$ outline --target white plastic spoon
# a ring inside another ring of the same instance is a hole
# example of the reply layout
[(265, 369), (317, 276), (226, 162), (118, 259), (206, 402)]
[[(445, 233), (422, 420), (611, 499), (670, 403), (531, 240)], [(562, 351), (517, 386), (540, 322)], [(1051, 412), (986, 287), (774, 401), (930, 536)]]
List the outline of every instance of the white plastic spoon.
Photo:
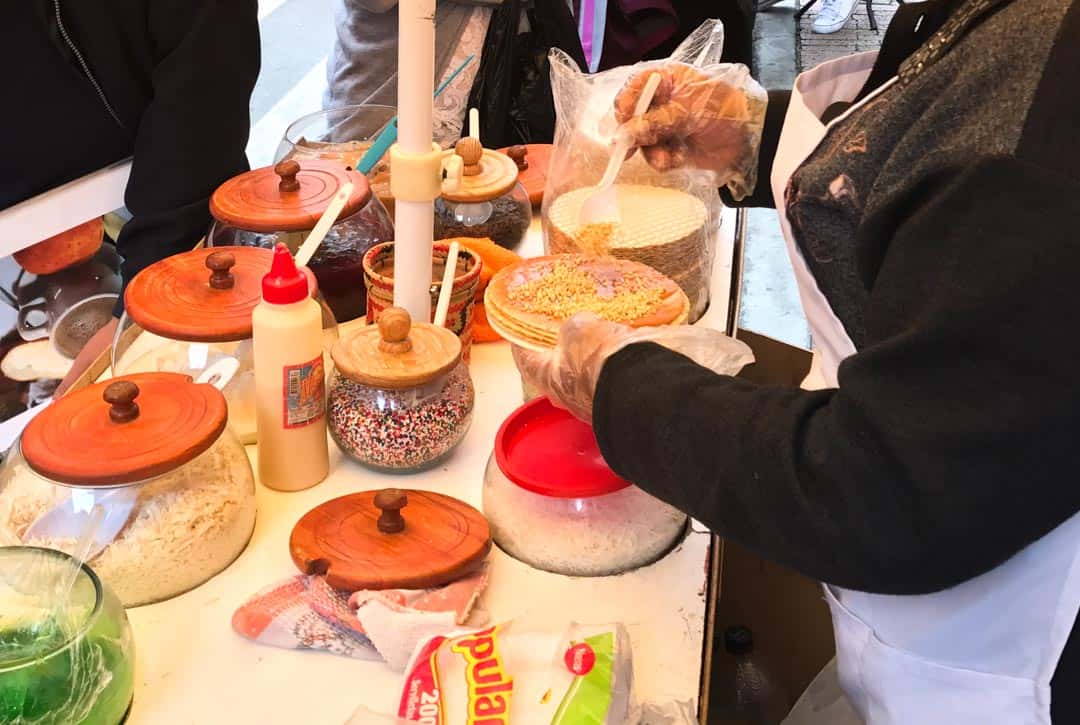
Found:
[(452, 290), (453, 283), (456, 275), (457, 262), (459, 254), (459, 242), (453, 240), (449, 247), (435, 313), (433, 322), (435, 326), (440, 327), (445, 326)]
[(346, 182), (330, 202), (313, 229), (299, 248), (294, 257), (295, 262), (298, 267), (307, 265), (313, 255), (340, 214), (350, 197), (354, 188), (352, 182)]
[[(585, 200), (579, 213), (579, 226), (602, 223), (618, 223), (620, 218), (614, 182), (633, 143), (624, 133), (617, 132), (611, 155), (603, 177), (592, 193)], [(639, 117), (647, 111), (661, 80), (660, 74), (654, 72), (647, 80), (634, 108), (633, 117)]]

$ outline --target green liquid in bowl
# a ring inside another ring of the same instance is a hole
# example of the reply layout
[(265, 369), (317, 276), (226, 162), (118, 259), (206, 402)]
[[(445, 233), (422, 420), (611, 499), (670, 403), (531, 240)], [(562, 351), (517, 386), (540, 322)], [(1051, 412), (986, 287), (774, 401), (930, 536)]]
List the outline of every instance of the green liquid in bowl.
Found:
[(60, 574), (74, 566), (73, 560), (60, 552), (30, 547), (1, 547), (0, 552), (0, 723), (14, 725), (114, 725), (122, 720), (132, 699), (134, 650), (128, 619), (116, 596), (102, 586), (94, 573), (84, 565), (79, 572), (63, 607), (56, 607), (58, 584), (68, 580)]

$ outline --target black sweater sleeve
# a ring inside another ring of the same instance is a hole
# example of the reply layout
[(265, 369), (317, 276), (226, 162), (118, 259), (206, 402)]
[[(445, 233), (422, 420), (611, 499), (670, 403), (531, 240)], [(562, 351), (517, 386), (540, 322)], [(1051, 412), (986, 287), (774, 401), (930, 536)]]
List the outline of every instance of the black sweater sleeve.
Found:
[(148, 4), (148, 26), (156, 53), (152, 74), (153, 98), (139, 120), (134, 146), (132, 170), (124, 201), (133, 218), (121, 231), (118, 248), (124, 258), (123, 273), (125, 284), (141, 269), (166, 256), (191, 249), (207, 231), (210, 220), (208, 200), (215, 188), (228, 178), (249, 168), (245, 152), (249, 131), (249, 100), (261, 64), (256, 0), (165, 0)]
[(1012, 159), (988, 159), (929, 188), (901, 214), (869, 293), (868, 344), (839, 367), (839, 389), (811, 392), (718, 376), (656, 345), (632, 345), (611, 358), (602, 371), (595, 400), (594, 423), (603, 454), (615, 471), (705, 522), (717, 532), (812, 577), (849, 588), (892, 594), (926, 593), (946, 588), (989, 570), (1079, 511), (1080, 491), (1074, 476), (1080, 465), (1080, 378), (1078, 374), (1080, 314), (1074, 277), (1080, 266), (1080, 184)]
[(729, 190), (725, 188), (720, 189), (721, 199), (726, 206), (751, 208), (756, 207), (775, 208), (770, 181), (772, 167), (790, 99), (790, 90), (770, 90), (768, 94), (768, 104), (758, 152), (758, 168), (757, 181), (754, 191), (746, 197), (738, 201), (732, 197)]

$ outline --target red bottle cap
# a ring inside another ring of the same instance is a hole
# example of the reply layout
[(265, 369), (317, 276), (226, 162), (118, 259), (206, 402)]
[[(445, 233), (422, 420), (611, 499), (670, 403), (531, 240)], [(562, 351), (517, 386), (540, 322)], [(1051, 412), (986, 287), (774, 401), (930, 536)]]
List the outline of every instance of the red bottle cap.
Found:
[(599, 449), (592, 427), (572, 416), (569, 412), (555, 407), (546, 399), (538, 398), (519, 408), (506, 419), (497, 434), (495, 452), (497, 465), (506, 477), (521, 488), (546, 496), (560, 498), (587, 498), (609, 494), (627, 487), (629, 483), (615, 474), (606, 464)]
[(278, 243), (275, 249), (271, 269), (269, 273), (262, 278), (263, 300), (273, 304), (290, 304), (304, 300), (308, 295), (308, 280), (306, 275), (297, 269), (291, 253), (284, 243)]

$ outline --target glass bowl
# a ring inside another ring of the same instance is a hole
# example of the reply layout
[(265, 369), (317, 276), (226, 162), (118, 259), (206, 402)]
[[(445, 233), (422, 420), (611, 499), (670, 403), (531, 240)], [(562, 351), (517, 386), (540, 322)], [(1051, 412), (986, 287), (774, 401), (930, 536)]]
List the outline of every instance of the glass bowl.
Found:
[(495, 448), (486, 467), (483, 488), (483, 511), (489, 522), (494, 542), (509, 555), (537, 569), (573, 576), (608, 576), (656, 562), (674, 547), (686, 529), (686, 515), (619, 477), (604, 462), (591, 427), (542, 398), (527, 403), (508, 417), (497, 434)]
[[(86, 564), (79, 566), (70, 556), (55, 550), (33, 547), (0, 547), (0, 609), (3, 613), (0, 635), (0, 723), (115, 725), (123, 720), (133, 697), (134, 645), (129, 622), (119, 600)], [(73, 573), (75, 579), (64, 601), (58, 607), (57, 596)]]
[[(121, 465), (126, 461), (142, 463), (169, 447), (198, 455), (154, 461), (154, 475), (141, 475), (135, 481), (74, 482), (60, 473), (45, 475), (28, 461), (42, 446), (26, 442), (42, 430), (48, 409), (35, 419), (6, 456), (0, 470), (0, 542), (19, 542), (74, 553), (80, 536), (91, 520), (77, 502), (82, 498), (102, 507), (109, 518), (100, 522), (100, 531), (109, 532), (98, 552), (91, 552), (87, 561), (128, 608), (165, 600), (195, 588), (227, 568), (244, 551), (254, 530), (256, 507), (254, 475), (244, 447), (224, 422), (224, 406), (222, 402), (219, 434), (217, 420), (204, 424), (197, 420), (209, 409), (185, 404), (186, 387), (198, 388), (179, 375), (154, 374), (132, 376), (90, 386), (64, 398), (80, 398), (78, 418), (69, 428), (85, 428), (89, 419), (103, 416), (88, 435), (79, 430), (63, 443), (50, 431), (52, 449), (81, 448), (69, 457), (103, 474), (107, 464), (94, 463), (123, 450), (128, 457), (108, 465)], [(131, 426), (157, 428), (146, 435), (114, 420), (101, 400), (105, 391), (123, 382), (135, 384), (138, 416)], [(195, 426), (209, 434), (190, 440), (183, 429)], [(80, 446), (91, 435), (98, 442)], [(162, 441), (172, 431), (174, 439)]]
[[(302, 116), (287, 127), (276, 153), (274, 160), (314, 158), (341, 160), (347, 168), (353, 169), (370, 147), (373, 141), (395, 117), (396, 109), (391, 106), (371, 104), (357, 104), (316, 112)], [(384, 156), (367, 175), (373, 192), (392, 217), (394, 202), (390, 189), (389, 160)]]
[[(245, 318), (228, 335), (193, 334), (211, 331), (190, 329), (183, 333), (167, 333), (178, 326), (172, 324), (149, 330), (142, 328), (128, 307), (122, 315), (111, 345), (111, 368), (114, 375), (154, 372), (176, 372), (197, 379), (217, 368), (231, 375), (222, 390), (229, 404), (229, 424), (245, 445), (257, 442), (255, 402), (253, 345), (250, 335), (250, 313), (261, 298), (261, 278), (269, 270), (272, 254), (269, 248), (263, 251), (225, 249), (197, 250), (163, 260), (137, 275), (131, 286), (139, 288), (143, 276), (157, 275), (159, 266), (167, 271), (161, 274), (170, 294), (160, 295), (144, 321), (167, 320), (174, 323), (187, 315), (185, 304), (198, 297), (208, 304), (216, 301), (215, 293), (201, 294), (213, 273), (199, 265), (210, 266), (216, 252), (232, 254), (234, 265), (227, 270), (235, 279), (234, 286), (220, 295), (220, 317), (211, 306), (207, 320), (216, 317), (223, 320), (226, 314)], [(313, 284), (314, 298), (322, 307), (324, 343), (324, 370), (333, 365), (328, 353), (338, 338), (338, 320), (316, 280)], [(194, 276), (178, 272), (178, 260), (184, 260), (184, 267), (198, 269)], [(357, 286), (363, 289), (363, 275), (360, 271)]]
[(525, 238), (532, 220), (532, 204), (524, 186), (519, 181), (509, 192), (489, 201), (474, 203), (460, 203), (440, 198), (435, 201), (435, 239), (445, 239), (459, 237), (488, 238), (505, 248), (516, 249)]
[(335, 370), (327, 403), (328, 426), (333, 440), (346, 455), (365, 466), (384, 472), (411, 473), (428, 469), (442, 461), (464, 438), (470, 427), (475, 399), (474, 388), (465, 363), (461, 361), (450, 373), (413, 387), (402, 389), (386, 389), (354, 381)]

